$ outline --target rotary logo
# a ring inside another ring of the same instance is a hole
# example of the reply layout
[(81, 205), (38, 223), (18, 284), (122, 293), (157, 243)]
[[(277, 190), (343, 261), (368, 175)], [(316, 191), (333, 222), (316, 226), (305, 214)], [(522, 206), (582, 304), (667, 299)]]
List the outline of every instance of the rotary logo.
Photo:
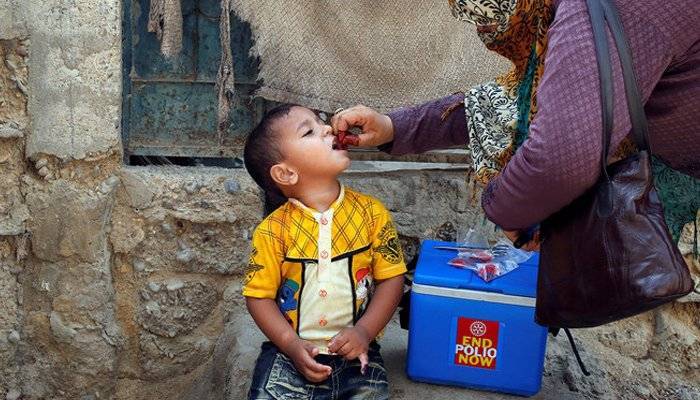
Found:
[(478, 337), (479, 337), (483, 336), (486, 332), (486, 325), (482, 322), (480, 321), (476, 321), (471, 324), (470, 329), (471, 332), (473, 336)]

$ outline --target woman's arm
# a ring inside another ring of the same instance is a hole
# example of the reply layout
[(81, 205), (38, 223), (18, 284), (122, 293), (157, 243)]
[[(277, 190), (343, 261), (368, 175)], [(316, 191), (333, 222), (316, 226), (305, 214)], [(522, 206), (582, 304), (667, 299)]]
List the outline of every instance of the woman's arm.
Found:
[(370, 108), (363, 106), (356, 106), (343, 111), (333, 116), (331, 123), (335, 132), (345, 131), (354, 126), (360, 127), (364, 133), (359, 136), (360, 147), (368, 147), (379, 146), (380, 150), (396, 155), (421, 153), (429, 150), (450, 148), (454, 146), (467, 144), (468, 136), (463, 100), (464, 96), (461, 92), (416, 106), (400, 108), (386, 115), (381, 114)]
[(468, 136), (464, 106), (464, 93), (456, 93), (449, 96), (427, 102), (417, 106), (400, 108), (389, 113), (394, 129), (393, 141), (380, 147), (380, 150), (396, 155), (421, 153), (431, 150), (451, 148), (460, 145), (465, 145), (468, 141)]

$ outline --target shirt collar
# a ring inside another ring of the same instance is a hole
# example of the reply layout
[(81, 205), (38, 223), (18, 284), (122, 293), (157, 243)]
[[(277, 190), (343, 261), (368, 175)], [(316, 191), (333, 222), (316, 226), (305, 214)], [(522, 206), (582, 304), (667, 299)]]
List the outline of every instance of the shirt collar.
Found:
[(344, 185), (340, 182), (340, 192), (337, 199), (332, 203), (326, 211), (320, 212), (312, 208), (305, 205), (299, 200), (295, 198), (289, 198), (290, 203), (291, 203), (312, 216), (317, 220), (325, 214), (329, 214), (339, 207), (344, 199), (345, 190), (344, 189)]

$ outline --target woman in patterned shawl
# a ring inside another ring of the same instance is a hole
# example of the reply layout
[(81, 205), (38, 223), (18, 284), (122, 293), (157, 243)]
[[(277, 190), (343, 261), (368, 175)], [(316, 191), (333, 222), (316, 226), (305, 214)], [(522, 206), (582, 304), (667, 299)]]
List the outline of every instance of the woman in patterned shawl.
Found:
[[(359, 105), (336, 114), (331, 121), (335, 130), (345, 130), (350, 126), (361, 126), (360, 147), (376, 146), (397, 155), (467, 144), (478, 181), (486, 185), (481, 203), (488, 218), (503, 228), (512, 240), (520, 231), (534, 226), (575, 199), (594, 184), (599, 175), (602, 132), (598, 74), (591, 26), (585, 0), (448, 0), (454, 17), (475, 25), (479, 36), (487, 47), (512, 61), (513, 69), (496, 80), (447, 97), (382, 115), (368, 108)], [(700, 2), (693, 0), (674, 0), (676, 4), (659, 7), (655, 1), (616, 0), (632, 53), (634, 67), (648, 120), (656, 185), (664, 204), (667, 223), (676, 240), (686, 222), (694, 221), (700, 204), (700, 132), (697, 121), (700, 111), (700, 21)], [(635, 150), (628, 136), (630, 125), (619, 63), (616, 53), (613, 59), (615, 96), (612, 146), (617, 150), (612, 158), (624, 156)]]

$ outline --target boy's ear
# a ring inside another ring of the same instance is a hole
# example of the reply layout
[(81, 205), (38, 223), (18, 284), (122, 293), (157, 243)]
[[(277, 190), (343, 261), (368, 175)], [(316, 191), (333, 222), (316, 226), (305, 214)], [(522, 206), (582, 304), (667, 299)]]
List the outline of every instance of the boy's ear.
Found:
[(299, 177), (297, 172), (295, 169), (284, 163), (279, 163), (272, 166), (270, 170), (271, 177), (276, 184), (284, 186), (290, 186), (295, 185), (298, 181)]

